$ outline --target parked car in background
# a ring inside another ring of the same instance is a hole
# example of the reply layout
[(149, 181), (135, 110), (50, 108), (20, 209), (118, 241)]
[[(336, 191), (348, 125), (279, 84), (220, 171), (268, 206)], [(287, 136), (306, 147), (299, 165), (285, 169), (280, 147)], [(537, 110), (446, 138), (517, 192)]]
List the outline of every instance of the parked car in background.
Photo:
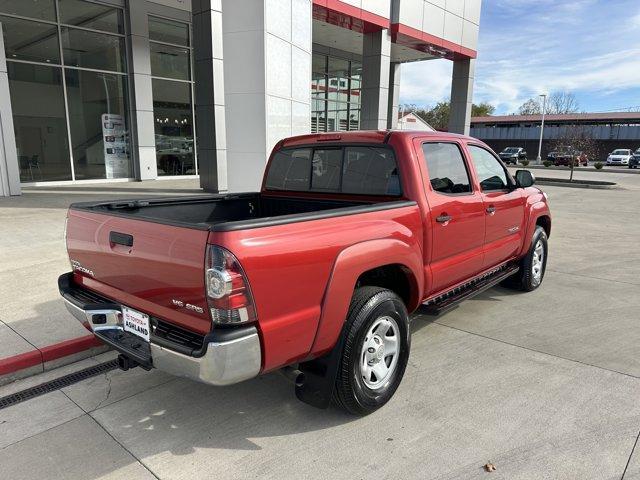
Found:
[(637, 168), (640, 164), (640, 148), (638, 148), (632, 155), (632, 156), (629, 161), (629, 168)]
[(583, 152), (579, 151), (571, 146), (561, 146), (547, 155), (547, 159), (553, 162), (554, 166), (572, 166), (572, 162), (574, 166), (588, 166), (588, 158)]
[(523, 160), (527, 159), (527, 153), (525, 149), (521, 147), (507, 147), (501, 152), (499, 154), (500, 159), (507, 164), (512, 164), (516, 165), (519, 160)]
[(630, 160), (633, 155), (631, 149), (616, 149), (607, 157), (606, 164), (609, 165), (629, 165)]

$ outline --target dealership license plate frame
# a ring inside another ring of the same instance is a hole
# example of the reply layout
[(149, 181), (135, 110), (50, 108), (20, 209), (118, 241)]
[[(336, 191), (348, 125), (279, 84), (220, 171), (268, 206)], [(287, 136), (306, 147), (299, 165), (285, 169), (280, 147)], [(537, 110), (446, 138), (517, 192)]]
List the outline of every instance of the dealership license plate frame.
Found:
[(147, 342), (150, 342), (150, 319), (149, 315), (128, 307), (123, 306), (122, 309), (123, 323), (124, 331), (128, 332), (141, 338)]

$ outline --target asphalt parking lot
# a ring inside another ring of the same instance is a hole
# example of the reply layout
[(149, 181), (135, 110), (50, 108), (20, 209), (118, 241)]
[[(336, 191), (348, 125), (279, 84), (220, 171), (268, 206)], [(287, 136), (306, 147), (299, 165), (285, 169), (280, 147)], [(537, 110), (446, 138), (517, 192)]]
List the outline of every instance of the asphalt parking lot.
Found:
[[(93, 479), (303, 478), (530, 479), (622, 479), (640, 479), (640, 444), (633, 452), (640, 430), (640, 176), (608, 173), (605, 180), (619, 182), (620, 188), (600, 191), (546, 186), (554, 216), (547, 273), (542, 288), (526, 295), (495, 287), (439, 318), (414, 316), (412, 353), (402, 385), (388, 406), (365, 418), (352, 417), (334, 409), (318, 410), (298, 402), (287, 379), (274, 373), (228, 388), (212, 388), (156, 372), (113, 371), (0, 411), (0, 478)], [(106, 354), (1, 387), (0, 397), (74, 370), (113, 358), (113, 353)], [(498, 469), (488, 474), (481, 467), (490, 460)], [(577, 172), (579, 176), (596, 179), (596, 172)], [(553, 171), (544, 176), (568, 176), (568, 172)]]

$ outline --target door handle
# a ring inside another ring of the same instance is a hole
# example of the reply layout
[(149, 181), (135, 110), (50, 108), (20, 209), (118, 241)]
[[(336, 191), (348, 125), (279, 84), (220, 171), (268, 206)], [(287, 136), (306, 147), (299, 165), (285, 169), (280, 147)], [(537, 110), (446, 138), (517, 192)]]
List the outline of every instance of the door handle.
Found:
[(486, 208), (486, 213), (490, 215), (493, 215), (496, 211), (496, 207), (492, 205)]
[(438, 223), (446, 223), (450, 221), (452, 217), (448, 215), (444, 214), (443, 214), (435, 218)]

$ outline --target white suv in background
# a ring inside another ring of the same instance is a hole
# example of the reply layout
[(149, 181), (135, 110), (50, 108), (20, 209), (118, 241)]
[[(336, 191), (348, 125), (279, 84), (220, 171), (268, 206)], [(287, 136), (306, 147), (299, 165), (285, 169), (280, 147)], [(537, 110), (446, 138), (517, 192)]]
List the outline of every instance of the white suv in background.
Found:
[(607, 157), (606, 164), (609, 165), (628, 165), (631, 158), (633, 154), (631, 149), (616, 149)]

